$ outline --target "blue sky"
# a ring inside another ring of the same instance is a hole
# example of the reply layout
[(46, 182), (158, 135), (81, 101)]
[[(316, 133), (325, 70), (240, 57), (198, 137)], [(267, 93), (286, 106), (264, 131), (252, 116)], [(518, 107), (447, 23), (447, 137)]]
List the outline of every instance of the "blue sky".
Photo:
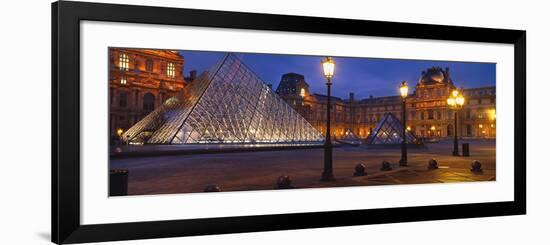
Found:
[[(417, 84), (421, 71), (433, 66), (449, 67), (452, 78), (456, 86), (466, 88), (486, 86), (494, 86), (496, 82), (496, 64), (492, 63), (459, 62), (441, 61), (409, 60), (344, 57), (333, 57), (336, 63), (332, 94), (342, 98), (347, 98), (350, 92), (354, 92), (357, 99), (365, 98), (371, 95), (375, 97), (397, 95), (400, 82), (406, 80), (411, 88)], [(326, 90), (325, 79), (322, 74), (321, 61), (324, 57), (320, 56), (288, 55), (244, 53), (238, 53), (239, 57), (265, 82), (273, 84), (273, 89), (277, 88), (282, 74), (292, 72), (303, 74), (310, 87), (310, 92), (325, 94)], [(186, 77), (191, 70), (197, 70), (199, 74), (224, 56), (225, 52), (179, 51), (185, 58), (184, 73)]]

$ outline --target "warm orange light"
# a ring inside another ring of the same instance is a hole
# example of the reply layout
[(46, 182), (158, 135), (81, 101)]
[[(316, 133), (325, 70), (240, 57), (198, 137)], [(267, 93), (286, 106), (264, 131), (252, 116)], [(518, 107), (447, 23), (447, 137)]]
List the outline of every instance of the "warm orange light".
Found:
[(430, 128), (433, 132), (436, 128), (436, 127), (432, 125)]
[(465, 98), (461, 95), (463, 94), (459, 94), (456, 98), (456, 104), (459, 106), (463, 106), (465, 102)]
[(457, 96), (458, 98), (459, 92), (459, 91), (455, 89), (452, 91), (452, 96), (456, 98)]
[(406, 129), (407, 131), (411, 131), (411, 127), (409, 126), (407, 126)]
[(303, 88), (301, 88), (300, 92), (300, 96), (303, 97), (305, 97), (305, 89)]
[(335, 64), (334, 59), (333, 61), (331, 57), (326, 57), (326, 59), (322, 61), (322, 63), (324, 75), (326, 78), (330, 79), (334, 76)]
[(454, 89), (451, 93), (451, 94), (447, 100), (447, 104), (452, 107), (456, 108), (458, 107), (462, 107), (465, 103), (465, 99), (463, 95), (461, 94), (460, 94), (459, 90)]
[(484, 125), (480, 124), (478, 126), (480, 129), (484, 127), (482, 126)]
[(488, 111), (489, 119), (493, 121), (496, 119), (496, 109), (489, 109)]
[(456, 104), (456, 99), (452, 97), (450, 97), (447, 99), (447, 103), (449, 106), (453, 106), (453, 108)]
[(121, 137), (124, 132), (125, 131), (121, 128), (118, 128), (117, 131), (116, 130), (118, 136)]

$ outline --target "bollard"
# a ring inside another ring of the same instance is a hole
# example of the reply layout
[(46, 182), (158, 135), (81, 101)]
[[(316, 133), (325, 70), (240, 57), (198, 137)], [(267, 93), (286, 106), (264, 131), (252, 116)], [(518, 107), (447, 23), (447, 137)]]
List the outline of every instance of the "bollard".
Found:
[(462, 146), (462, 155), (463, 157), (467, 157), (470, 156), (469, 151), (469, 143), (463, 143)]
[(221, 192), (221, 188), (219, 186), (215, 185), (207, 185), (204, 190), (204, 192)]
[(432, 170), (434, 169), (438, 169), (438, 162), (434, 159), (430, 159), (428, 163), (428, 169)]
[(124, 196), (128, 195), (128, 175), (129, 171), (124, 169), (112, 169), (114, 170), (110, 170), (109, 179), (109, 196)]
[(475, 173), (481, 173), (483, 172), (482, 165), (478, 160), (474, 160), (471, 165), (471, 171)]
[(383, 171), (388, 171), (392, 170), (391, 162), (390, 164), (389, 162), (384, 160), (381, 165), (381, 166), (380, 170)]
[(279, 176), (277, 179), (276, 185), (276, 189), (290, 189), (294, 188), (291, 183), (292, 183), (291, 178), (287, 175), (282, 175), (284, 176)]
[(367, 175), (366, 171), (365, 170), (366, 168), (364, 164), (360, 163), (355, 166), (355, 171), (353, 175), (354, 176), (363, 176)]

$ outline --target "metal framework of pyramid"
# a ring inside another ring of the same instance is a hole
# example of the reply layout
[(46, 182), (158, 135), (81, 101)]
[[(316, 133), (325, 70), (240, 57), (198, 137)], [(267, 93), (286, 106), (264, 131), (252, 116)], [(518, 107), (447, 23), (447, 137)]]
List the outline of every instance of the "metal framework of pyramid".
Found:
[(227, 54), (223, 59), (188, 85), (183, 95), (171, 98), (125, 132), (122, 136), (122, 140), (138, 144), (175, 144), (222, 143), (294, 143), (323, 142), (323, 136), (283, 100), (234, 54)]
[[(366, 143), (369, 144), (402, 144), (402, 131), (403, 129), (402, 122), (398, 119), (391, 113), (387, 113), (378, 124), (367, 138)], [(408, 144), (418, 143), (417, 139), (412, 133), (407, 131), (406, 134)]]

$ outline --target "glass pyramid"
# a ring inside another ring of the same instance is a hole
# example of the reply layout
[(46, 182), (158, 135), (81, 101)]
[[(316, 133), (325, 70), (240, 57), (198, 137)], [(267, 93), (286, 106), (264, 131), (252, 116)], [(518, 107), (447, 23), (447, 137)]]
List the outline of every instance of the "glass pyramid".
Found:
[[(398, 144), (402, 143), (402, 122), (395, 117), (392, 113), (387, 113), (378, 124), (367, 138), (366, 143), (369, 144)], [(409, 144), (418, 142), (415, 136), (410, 132), (406, 132), (407, 142)]]
[(227, 54), (223, 59), (188, 85), (182, 95), (177, 96), (184, 99), (171, 98), (125, 132), (122, 137), (124, 142), (139, 144), (185, 144), (208, 143), (315, 143), (323, 141), (323, 136), (281, 98), (238, 58), (233, 54)]
[(343, 137), (337, 140), (338, 142), (343, 143), (356, 145), (357, 144), (361, 144), (362, 142), (362, 140), (357, 137), (353, 132), (351, 129), (346, 129), (346, 130)]

